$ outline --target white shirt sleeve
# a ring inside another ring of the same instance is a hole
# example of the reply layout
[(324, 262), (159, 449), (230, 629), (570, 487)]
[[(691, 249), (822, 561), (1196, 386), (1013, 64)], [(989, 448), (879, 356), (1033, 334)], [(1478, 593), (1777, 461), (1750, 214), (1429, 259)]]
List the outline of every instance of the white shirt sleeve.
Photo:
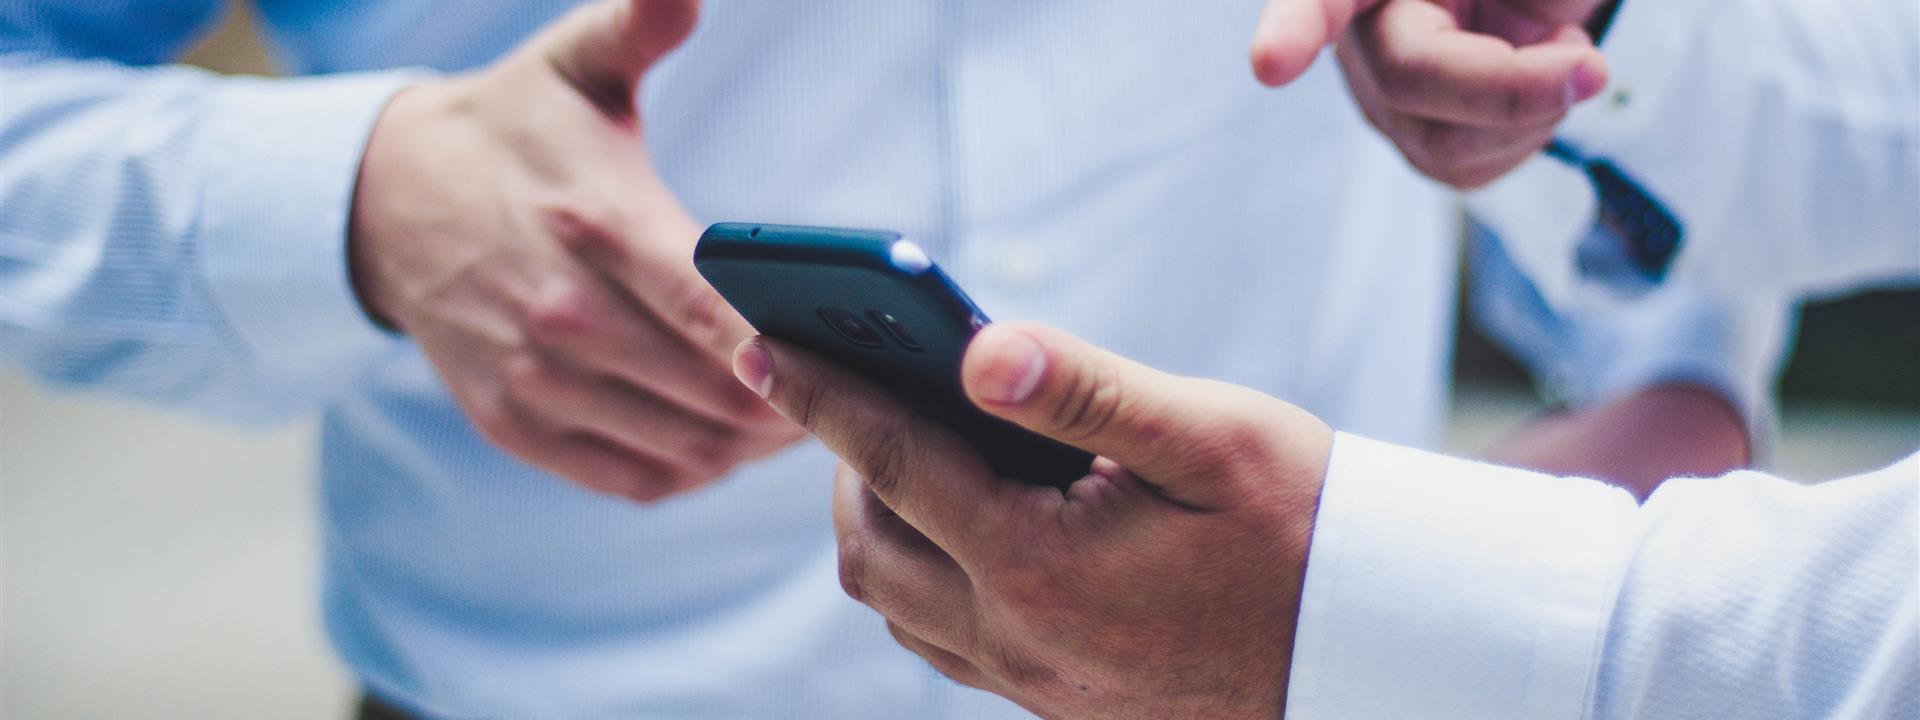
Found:
[[(1604, 44), (1612, 83), (1602, 97), (1574, 109), (1559, 133), (1591, 156), (1610, 159), (1640, 181), (1680, 218), (1686, 237), (1672, 276), (1698, 278), (1722, 292), (1797, 295), (1846, 290), (1870, 283), (1920, 281), (1920, 4), (1908, 0), (1627, 0)], [(1537, 158), (1469, 200), (1476, 216), (1503, 238), (1515, 239), (1514, 257), (1556, 305), (1572, 301), (1581, 290), (1573, 249), (1593, 222), (1596, 203), (1579, 173), (1550, 159)]]
[(1711, 718), (1914, 717), (1920, 714), (1920, 498), (1920, 454), (1875, 473), (1809, 487), (1752, 472), (1668, 482), (1641, 507), (1619, 489), (1583, 479), (1553, 477), (1430, 454), (1343, 434), (1337, 437), (1310, 551), (1288, 697), (1288, 718)]
[(423, 74), (407, 70), (279, 79), (224, 77), (191, 68), (150, 64), (184, 45), (207, 17), (154, 0), (67, 11), (0, 4), (0, 169), (0, 358), (54, 384), (110, 392), (238, 420), (269, 421), (305, 413), (339, 396), (365, 369), (403, 344), (368, 320), (353, 292), (347, 259), (347, 227), (353, 189), (367, 137), (390, 97)]
[(1788, 298), (1751, 293), (1738, 297), (1715, 290), (1692, 278), (1671, 279), (1638, 296), (1618, 296), (1604, 292), (1587, 293), (1578, 303), (1550, 304), (1506, 251), (1509, 245), (1474, 227), (1469, 236), (1472, 284), (1467, 291), (1477, 326), (1529, 367), (1541, 393), (1551, 401), (1577, 408), (1601, 404), (1658, 383), (1683, 382), (1712, 389), (1725, 399), (1745, 422), (1751, 451), (1757, 462), (1769, 461), (1776, 432), (1773, 389), (1793, 321)]

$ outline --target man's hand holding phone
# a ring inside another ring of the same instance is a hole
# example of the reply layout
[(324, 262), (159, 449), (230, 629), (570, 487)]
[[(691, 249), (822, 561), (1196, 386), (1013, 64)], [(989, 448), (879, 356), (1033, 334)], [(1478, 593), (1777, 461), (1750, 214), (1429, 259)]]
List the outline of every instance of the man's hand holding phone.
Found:
[(961, 370), (966, 393), (982, 409), (1037, 433), (1100, 454), (1089, 475), (1063, 490), (998, 478), (976, 452), (942, 426), (917, 416), (872, 382), (797, 347), (766, 338), (752, 339), (739, 350), (734, 365), (744, 384), (764, 391), (775, 407), (811, 430), (846, 461), (837, 479), (834, 512), (845, 589), (883, 614), (898, 641), (959, 682), (993, 691), (1050, 717), (1278, 717), (1282, 710), (1308, 542), (1333, 436), (1326, 424), (1294, 406), (1245, 388), (1160, 373), (1047, 328), (991, 324), (968, 347)]
[(1415, 168), (1435, 179), (1464, 190), (1489, 184), (1544, 148), (1572, 105), (1594, 97), (1607, 85), (1607, 65), (1583, 26), (1607, 0), (1269, 0), (1251, 45), (1254, 74), (1268, 86), (1282, 86), (1303, 74), (1323, 48), (1333, 43), (1351, 92), (1370, 123), (1389, 137)]
[(695, 272), (690, 259), (699, 228), (655, 172), (647, 152), (634, 94), (646, 71), (690, 33), (698, 11), (694, 0), (604, 0), (575, 9), (496, 64), (475, 73), (416, 86), (399, 94), (383, 112), (369, 141), (354, 198), (350, 245), (356, 285), (371, 312), (416, 339), (482, 435), (519, 458), (599, 491), (647, 501), (699, 486), (741, 462), (791, 444), (803, 435), (730, 377), (727, 364), (733, 348), (752, 331)]

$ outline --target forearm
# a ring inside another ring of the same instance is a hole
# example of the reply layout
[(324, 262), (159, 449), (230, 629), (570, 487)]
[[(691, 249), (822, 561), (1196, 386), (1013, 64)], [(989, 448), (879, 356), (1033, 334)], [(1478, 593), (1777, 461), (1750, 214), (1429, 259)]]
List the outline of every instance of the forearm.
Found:
[(1477, 234), (1473, 240), (1473, 315), (1490, 337), (1503, 344), (1530, 368), (1547, 398), (1567, 409), (1541, 417), (1486, 453), (1495, 461), (1568, 475), (1589, 476), (1614, 481), (1642, 498), (1665, 477), (1716, 474), (1766, 459), (1773, 425), (1772, 388), (1792, 316), (1783, 302), (1731, 297), (1702, 287), (1696, 279), (1678, 278), (1637, 298), (1600, 301), (1594, 292), (1590, 302), (1554, 309), (1510, 260), (1504, 244)]
[(1677, 382), (1650, 386), (1596, 406), (1545, 414), (1513, 434), (1487, 455), (1492, 462), (1554, 474), (1599, 479), (1624, 488), (1643, 500), (1668, 477), (1713, 477), (1751, 463), (1750, 439), (1743, 418), (1716, 390), (1691, 383)]

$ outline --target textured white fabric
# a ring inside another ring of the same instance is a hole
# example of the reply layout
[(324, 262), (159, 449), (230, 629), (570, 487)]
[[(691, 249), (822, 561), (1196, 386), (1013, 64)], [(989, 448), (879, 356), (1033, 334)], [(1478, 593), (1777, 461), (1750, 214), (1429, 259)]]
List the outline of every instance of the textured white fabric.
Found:
[[(1575, 108), (1559, 132), (1590, 155), (1607, 158), (1628, 171), (1681, 217), (1686, 242), (1671, 275), (1680, 282), (1700, 282), (1718, 293), (1767, 297), (1852, 290), (1863, 281), (1920, 282), (1920, 4), (1910, 0), (1634, 0), (1625, 3), (1604, 45), (1612, 78), (1602, 98)], [(1585, 183), (1575, 170), (1539, 157), (1470, 199), (1473, 214), (1509, 242), (1513, 256), (1557, 308), (1589, 302), (1596, 290), (1579, 280), (1572, 251), (1593, 221), (1595, 205), (1590, 195), (1569, 192)]]
[(1808, 487), (1750, 471), (1713, 479), (1678, 479), (1663, 485), (1639, 512), (1597, 679), (1595, 718), (1920, 718), (1920, 523), (1920, 455), (1882, 471)]
[(1308, 559), (1288, 700), (1288, 718), (1569, 718), (1579, 716), (1612, 590), (1615, 567), (1636, 505), (1624, 490), (1582, 480), (1565, 480), (1421, 452), (1342, 433), (1336, 439)]
[(1920, 715), (1920, 454), (1877, 472), (1809, 487), (1753, 472), (1671, 481), (1638, 508), (1624, 492), (1590, 480), (1554, 477), (1449, 458), (1342, 434), (1337, 438), (1310, 552), (1288, 702), (1289, 718), (1890, 718)]

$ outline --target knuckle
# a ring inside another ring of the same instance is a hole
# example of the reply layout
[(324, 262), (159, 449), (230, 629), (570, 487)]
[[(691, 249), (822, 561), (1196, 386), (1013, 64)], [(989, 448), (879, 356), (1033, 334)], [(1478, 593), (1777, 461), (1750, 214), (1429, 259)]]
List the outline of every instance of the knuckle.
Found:
[(1417, 57), (1400, 54), (1388, 54), (1375, 59), (1373, 64), (1375, 81), (1381, 92), (1394, 107), (1404, 107), (1426, 93), (1433, 83), (1433, 69), (1431, 64)]
[(709, 287), (692, 281), (682, 282), (673, 305), (675, 314), (691, 334), (691, 339), (700, 343), (716, 343), (726, 340), (727, 320), (732, 311), (724, 299)]
[(899, 433), (887, 428), (879, 428), (859, 451), (860, 462), (856, 467), (876, 494), (886, 497), (893, 497), (901, 486), (907, 463), (908, 444), (899, 438)]
[(538, 339), (550, 340), (579, 336), (590, 332), (596, 322), (591, 307), (591, 292), (582, 282), (573, 280), (556, 281), (525, 308), (526, 322), (531, 334)]
[[(825, 390), (817, 384), (808, 382), (803, 385), (798, 404), (796, 418), (801, 426), (810, 430), (816, 428), (820, 418), (819, 414), (824, 410), (825, 396)], [(777, 382), (774, 392), (776, 396), (781, 393)]]
[(1125, 402), (1117, 383), (1105, 369), (1089, 368), (1075, 375), (1061, 401), (1052, 407), (1051, 424), (1062, 433), (1077, 438), (1095, 436), (1104, 432), (1121, 413)]
[(579, 255), (602, 261), (612, 261), (627, 257), (629, 250), (616, 231), (612, 213), (569, 203), (563, 203), (545, 207), (539, 211), (543, 226), (565, 248)]
[(1216, 445), (1211, 448), (1211, 464), (1222, 467), (1252, 466), (1265, 467), (1263, 459), (1267, 454), (1269, 440), (1263, 427), (1245, 418), (1237, 418), (1225, 423), (1217, 434)]
[(1565, 91), (1557, 87), (1515, 87), (1503, 88), (1494, 98), (1495, 111), (1503, 121), (1511, 125), (1536, 124), (1550, 120), (1565, 114)]
[(867, 603), (866, 588), (864, 582), (869, 565), (870, 543), (860, 532), (856, 531), (847, 533), (840, 543), (838, 551), (838, 577), (843, 592), (849, 597), (861, 603)]
[(1533, 100), (1534, 96), (1522, 89), (1509, 87), (1497, 91), (1493, 97), (1494, 111), (1502, 121), (1509, 123), (1518, 123), (1529, 119), (1539, 113), (1539, 104)]
[(1265, 397), (1236, 397), (1223, 403), (1229, 409), (1215, 425), (1199, 437), (1192, 448), (1193, 456), (1192, 461), (1198, 466), (1216, 473), (1236, 475), (1246, 471), (1258, 473), (1271, 466), (1273, 451), (1271, 432), (1264, 419), (1269, 415), (1256, 405), (1264, 401)]

